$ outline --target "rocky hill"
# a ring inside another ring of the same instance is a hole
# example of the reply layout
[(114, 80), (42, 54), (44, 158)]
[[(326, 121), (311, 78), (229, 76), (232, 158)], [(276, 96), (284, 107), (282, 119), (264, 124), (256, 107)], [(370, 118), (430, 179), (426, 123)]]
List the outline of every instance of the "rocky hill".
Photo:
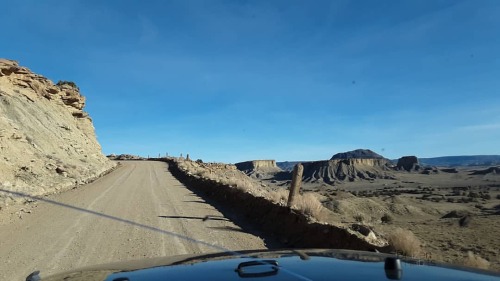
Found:
[(0, 205), (26, 199), (9, 192), (20, 192), (32, 195), (42, 195), (70, 188), (87, 182), (110, 170), (115, 164), (103, 155), (99, 143), (97, 142), (92, 121), (88, 115), (83, 109), (85, 105), (85, 98), (81, 95), (77, 86), (72, 82), (60, 82), (56, 84), (44, 77), (31, 71), (12, 60), (0, 59)]
[(394, 178), (390, 172), (390, 168), (387, 166), (388, 161), (384, 159), (336, 159), (334, 160), (318, 161), (302, 163), (304, 167), (303, 178), (304, 182), (314, 182), (321, 181), (330, 184), (341, 181), (369, 180), (379, 178)]
[(332, 156), (333, 157), (329, 160), (346, 159), (385, 159), (384, 157), (368, 149), (357, 149), (355, 150), (346, 152), (338, 153)]

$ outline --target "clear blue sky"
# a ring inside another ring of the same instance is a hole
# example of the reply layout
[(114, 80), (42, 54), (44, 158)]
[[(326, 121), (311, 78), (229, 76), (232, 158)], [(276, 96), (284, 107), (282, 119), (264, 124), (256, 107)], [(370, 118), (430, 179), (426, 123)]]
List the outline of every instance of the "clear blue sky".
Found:
[(254, 159), (299, 160), (329, 159), (335, 153), (360, 148), (369, 148), (389, 158), (411, 155), (426, 157), (450, 155), (500, 154), (500, 0), (440, 1), (436, 0), (394, 1), (160, 1), (21, 0), (1, 2), (0, 57), (13, 59), (54, 81), (69, 80), (76, 82), (87, 99), (86, 109), (92, 117), (104, 153), (128, 153), (146, 155), (190, 153), (192, 158), (213, 161), (235, 162)]

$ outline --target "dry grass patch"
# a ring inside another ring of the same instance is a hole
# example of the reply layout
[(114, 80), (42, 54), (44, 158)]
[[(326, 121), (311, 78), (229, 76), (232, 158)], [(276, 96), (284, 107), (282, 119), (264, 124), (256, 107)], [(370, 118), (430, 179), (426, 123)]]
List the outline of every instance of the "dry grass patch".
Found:
[(297, 196), (294, 200), (294, 207), (299, 210), (303, 212), (304, 214), (309, 215), (319, 220), (320, 218), (320, 214), (323, 208), (324, 208), (322, 204), (319, 200), (315, 195), (314, 193), (305, 193), (305, 194)]
[(478, 268), (483, 269), (489, 269), (490, 265), (490, 262), (483, 258), (478, 255), (476, 255), (470, 251), (467, 253), (467, 257), (462, 261), (463, 265), (470, 267)]
[(269, 192), (269, 197), (267, 198), (271, 201), (280, 205), (286, 205), (287, 201), (288, 201), (289, 191), (290, 190), (284, 189), (280, 189), (278, 190)]
[(396, 228), (393, 232), (389, 234), (387, 238), (389, 243), (394, 249), (396, 251), (406, 256), (413, 257), (417, 257), (421, 252), (421, 243), (419, 239), (415, 236), (413, 232), (400, 228)]

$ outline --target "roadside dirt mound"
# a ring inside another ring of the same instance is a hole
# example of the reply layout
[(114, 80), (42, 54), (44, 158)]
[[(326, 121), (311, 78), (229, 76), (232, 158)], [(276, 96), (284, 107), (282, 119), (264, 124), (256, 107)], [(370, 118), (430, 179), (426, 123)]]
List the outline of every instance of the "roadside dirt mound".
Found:
[(22, 192), (34, 195), (41, 195), (72, 187), (76, 185), (85, 183), (99, 176), (112, 168), (115, 164), (107, 159), (102, 153), (100, 145), (97, 141), (91, 119), (83, 109), (85, 104), (85, 98), (81, 95), (77, 86), (72, 82), (63, 81), (56, 84), (42, 76), (31, 72), (28, 68), (19, 66), (15, 61), (0, 59), (0, 190), (0, 205), (19, 200), (12, 192)]

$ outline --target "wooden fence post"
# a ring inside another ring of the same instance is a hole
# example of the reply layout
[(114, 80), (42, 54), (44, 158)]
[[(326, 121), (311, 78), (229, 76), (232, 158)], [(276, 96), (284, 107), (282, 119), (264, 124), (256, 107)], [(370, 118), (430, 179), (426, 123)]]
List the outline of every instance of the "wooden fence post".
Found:
[(292, 180), (289, 194), (287, 206), (290, 207), (293, 205), (293, 202), (300, 189), (302, 181), (303, 169), (303, 164), (299, 163), (295, 165), (293, 172)]

